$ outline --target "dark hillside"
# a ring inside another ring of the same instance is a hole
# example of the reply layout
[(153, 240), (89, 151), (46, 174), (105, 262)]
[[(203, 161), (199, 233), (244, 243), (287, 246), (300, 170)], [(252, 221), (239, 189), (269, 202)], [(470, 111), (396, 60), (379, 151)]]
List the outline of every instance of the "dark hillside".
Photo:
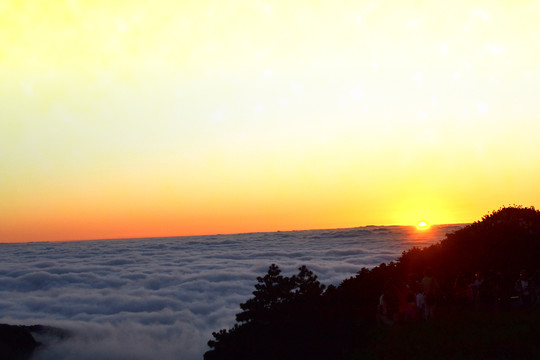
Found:
[(538, 335), (540, 331), (540, 311), (536, 310), (528, 312), (503, 312), (497, 313), (477, 311), (453, 312), (443, 315), (431, 321), (399, 325), (389, 328), (375, 328), (371, 330), (367, 343), (353, 351), (348, 359), (353, 360), (380, 359), (453, 359), (457, 360), (468, 359), (540, 359), (540, 346), (538, 342)]
[(36, 348), (38, 348), (40, 344), (34, 339), (27, 327), (4, 324), (0, 324), (0, 360), (22, 360), (29, 359)]
[(401, 273), (412, 272), (421, 273), (426, 266), (434, 269), (441, 280), (451, 279), (462, 273), (473, 274), (478, 271), (497, 271), (502, 273), (518, 275), (520, 270), (524, 268), (531, 270), (539, 266), (540, 252), (540, 212), (533, 208), (513, 207), (501, 209), (483, 217), (483, 219), (462, 229), (450, 234), (438, 244), (421, 251), (413, 250), (404, 253), (398, 261)]
[[(429, 354), (437, 357), (445, 353), (451, 358), (525, 358), (538, 354), (537, 335), (538, 321), (524, 319), (540, 319), (538, 312), (540, 283), (538, 273), (540, 266), (540, 212), (533, 208), (514, 206), (499, 209), (476, 222), (446, 236), (441, 242), (423, 249), (413, 248), (403, 253), (396, 261), (369, 269), (363, 268), (355, 276), (345, 280), (337, 287), (330, 286), (326, 291), (313, 274), (303, 266), (299, 274), (290, 278), (281, 276), (278, 266), (272, 265), (264, 278), (259, 278), (252, 299), (241, 305), (243, 312), (237, 315), (237, 323), (231, 330), (220, 330), (208, 344), (212, 349), (205, 354), (205, 359), (333, 359), (394, 358), (400, 353), (406, 358), (417, 358)], [(481, 341), (481, 351), (473, 345)], [(447, 328), (447, 332), (436, 329)]]

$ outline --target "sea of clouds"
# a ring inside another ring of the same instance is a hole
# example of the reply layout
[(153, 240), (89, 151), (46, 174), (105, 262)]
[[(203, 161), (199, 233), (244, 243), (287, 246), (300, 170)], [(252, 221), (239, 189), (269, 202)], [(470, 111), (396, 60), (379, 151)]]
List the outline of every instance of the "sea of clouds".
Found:
[(233, 326), (240, 304), (251, 297), (257, 277), (265, 274), (272, 263), (276, 263), (287, 277), (296, 274), (299, 267), (304, 264), (317, 275), (322, 283), (336, 285), (365, 267), (371, 267), (394, 260), (404, 251), (414, 246), (423, 247), (443, 239), (445, 234), (460, 229), (462, 225), (443, 225), (421, 232), (412, 227), (366, 227), (349, 229), (321, 230), (187, 237), (48, 243), (0, 244), (0, 323), (33, 325), (41, 324), (67, 329), (72, 335), (65, 339), (46, 336), (35, 336), (46, 345), (34, 355), (33, 360), (66, 359), (124, 359), (201, 360), (213, 331)]

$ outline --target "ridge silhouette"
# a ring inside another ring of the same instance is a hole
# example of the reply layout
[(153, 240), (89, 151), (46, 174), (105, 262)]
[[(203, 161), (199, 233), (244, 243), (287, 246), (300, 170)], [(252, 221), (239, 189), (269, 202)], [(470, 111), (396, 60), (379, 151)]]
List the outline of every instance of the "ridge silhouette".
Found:
[[(480, 220), (450, 234), (436, 244), (422, 249), (414, 247), (392, 262), (369, 269), (363, 268), (353, 277), (346, 279), (338, 286), (325, 287), (317, 281), (317, 277), (304, 266), (299, 269), (300, 273), (289, 278), (282, 275), (278, 265), (272, 264), (264, 277), (258, 277), (254, 297), (239, 305), (242, 310), (236, 317), (237, 323), (231, 328), (212, 333), (214, 338), (207, 343), (211, 349), (204, 354), (204, 360), (247, 359), (361, 359), (368, 358), (431, 358), (443, 355), (447, 358), (540, 358), (540, 351), (535, 336), (540, 331), (539, 296), (531, 302), (531, 306), (524, 308), (514, 288), (514, 284), (523, 268), (536, 275), (530, 278), (531, 292), (535, 293), (539, 290), (540, 250), (540, 212), (533, 207), (512, 206), (501, 208), (486, 215)], [(412, 292), (426, 269), (430, 269), (430, 276), (437, 280), (437, 296), (432, 318), (422, 321), (396, 316), (391, 327), (378, 325), (378, 305), (388, 289), (393, 288), (399, 293), (406, 291)], [(476, 278), (467, 288), (472, 293), (460, 298), (459, 285), (467, 278), (472, 280), (476, 273)]]

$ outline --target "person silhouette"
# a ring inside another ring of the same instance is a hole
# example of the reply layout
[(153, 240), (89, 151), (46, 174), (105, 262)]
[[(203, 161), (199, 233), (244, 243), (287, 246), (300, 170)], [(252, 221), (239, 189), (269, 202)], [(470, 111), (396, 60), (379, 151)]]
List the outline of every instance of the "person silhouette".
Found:
[(531, 281), (529, 277), (526, 269), (522, 269), (518, 278), (515, 283), (515, 291), (516, 291), (520, 301), (520, 307), (524, 309), (529, 308), (532, 302), (531, 289), (530, 285)]
[(440, 289), (439, 285), (432, 272), (430, 268), (426, 268), (422, 282), (424, 297), (425, 318), (426, 320), (430, 319), (434, 315), (436, 308)]

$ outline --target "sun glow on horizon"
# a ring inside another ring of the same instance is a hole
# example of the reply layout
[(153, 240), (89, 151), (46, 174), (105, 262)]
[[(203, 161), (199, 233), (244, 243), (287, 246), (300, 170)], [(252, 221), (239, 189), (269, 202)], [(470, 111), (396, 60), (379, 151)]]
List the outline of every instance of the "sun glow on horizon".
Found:
[(425, 221), (421, 221), (417, 223), (417, 229), (421, 230), (425, 230), (429, 229), (430, 225), (426, 222)]

